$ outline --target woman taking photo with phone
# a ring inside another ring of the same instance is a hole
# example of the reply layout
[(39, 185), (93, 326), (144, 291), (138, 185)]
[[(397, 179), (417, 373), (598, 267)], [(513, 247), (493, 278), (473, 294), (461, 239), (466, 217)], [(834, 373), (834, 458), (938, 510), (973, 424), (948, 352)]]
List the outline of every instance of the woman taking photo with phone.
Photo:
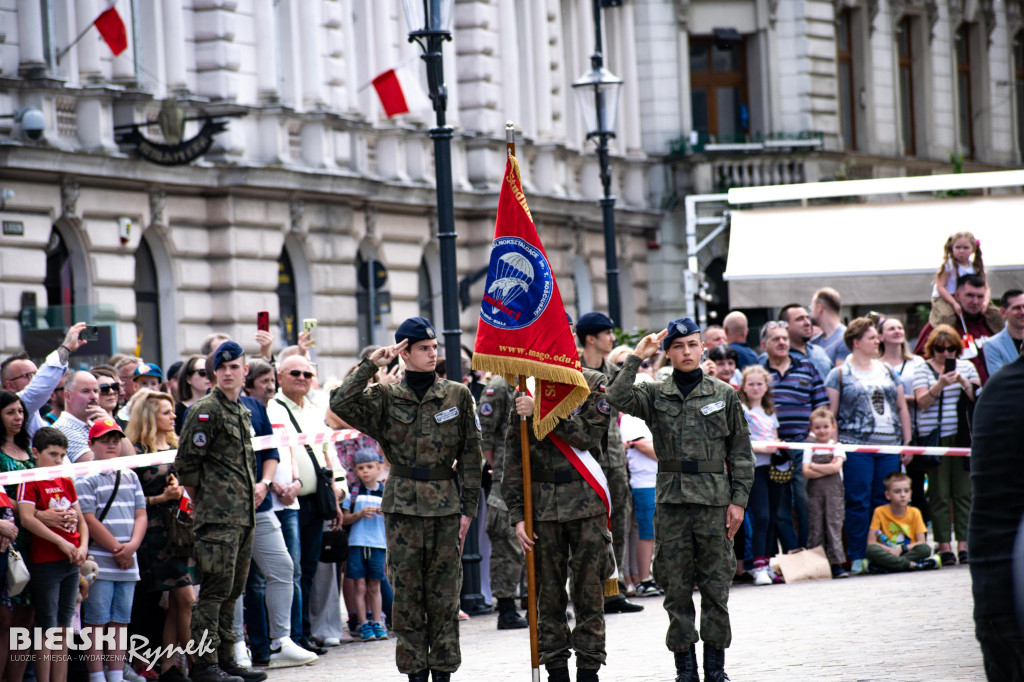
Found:
[[(980, 386), (980, 378), (973, 364), (959, 359), (964, 347), (962, 340), (954, 328), (944, 324), (936, 327), (928, 337), (924, 351), (925, 361), (915, 371), (914, 379), (918, 432), (926, 445), (948, 447), (969, 445), (969, 428), (965, 420), (958, 419), (959, 414), (972, 412), (976, 389)], [(967, 535), (971, 501), (971, 485), (967, 459), (944, 456), (928, 469), (930, 502), (933, 532), (942, 564), (968, 563)], [(953, 525), (957, 540), (959, 557), (951, 551), (950, 503), (952, 505)], [(958, 406), (959, 401), (968, 401), (968, 405)]]

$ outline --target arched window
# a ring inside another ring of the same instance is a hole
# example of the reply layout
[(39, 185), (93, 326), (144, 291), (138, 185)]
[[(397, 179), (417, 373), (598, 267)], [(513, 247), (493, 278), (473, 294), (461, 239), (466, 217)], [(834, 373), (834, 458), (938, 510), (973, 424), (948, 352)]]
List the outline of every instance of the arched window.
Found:
[(283, 248), (278, 261), (278, 284), (277, 291), (279, 310), (279, 330), (282, 346), (293, 345), (297, 343), (297, 336), (298, 300), (295, 283), (295, 275), (291, 259), (287, 253), (287, 249)]
[(135, 281), (136, 327), (141, 357), (159, 362), (163, 357), (161, 339), (159, 282), (154, 257), (147, 240), (142, 238), (136, 253), (135, 264)]
[(418, 295), (417, 299), (418, 303), (419, 315), (428, 319), (433, 319), (433, 300), (434, 302), (433, 289), (429, 268), (425, 258), (421, 260), (418, 272)]
[(53, 326), (62, 325), (66, 327), (72, 324), (73, 312), (72, 307), (75, 303), (74, 290), (74, 278), (69, 250), (58, 229), (53, 229), (46, 250), (46, 274), (44, 282), (47, 295), (47, 304), (51, 309), (48, 318), (49, 324)]

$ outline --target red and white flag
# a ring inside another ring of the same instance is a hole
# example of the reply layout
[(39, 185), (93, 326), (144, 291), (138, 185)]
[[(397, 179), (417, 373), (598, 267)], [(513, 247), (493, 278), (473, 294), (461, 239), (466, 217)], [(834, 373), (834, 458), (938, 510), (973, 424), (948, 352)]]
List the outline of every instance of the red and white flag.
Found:
[(420, 85), (416, 76), (411, 67), (411, 59), (400, 64), (385, 71), (374, 78), (371, 82), (378, 95), (385, 113), (388, 118), (403, 114), (430, 109), (430, 101)]
[(110, 7), (99, 15), (93, 23), (114, 55), (118, 56), (127, 49), (128, 43), (126, 27), (115, 7)]

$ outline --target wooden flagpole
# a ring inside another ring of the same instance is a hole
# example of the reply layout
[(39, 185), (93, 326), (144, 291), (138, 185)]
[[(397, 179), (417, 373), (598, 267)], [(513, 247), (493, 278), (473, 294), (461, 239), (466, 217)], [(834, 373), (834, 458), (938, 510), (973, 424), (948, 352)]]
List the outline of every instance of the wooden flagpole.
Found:
[[(526, 566), (528, 601), (527, 610), (530, 640), (532, 677), (533, 682), (540, 682), (539, 653), (536, 590), (535, 561), (534, 551), (526, 551)], [(533, 517), (532, 480), (529, 445), (529, 431), (526, 416), (520, 416), (520, 433), (524, 496), (524, 509), (525, 531), (529, 538), (534, 538)], [(507, 156), (515, 157), (514, 126), (511, 121), (506, 121), (506, 138)], [(523, 374), (518, 376), (518, 394), (524, 397), (527, 393), (526, 378)]]

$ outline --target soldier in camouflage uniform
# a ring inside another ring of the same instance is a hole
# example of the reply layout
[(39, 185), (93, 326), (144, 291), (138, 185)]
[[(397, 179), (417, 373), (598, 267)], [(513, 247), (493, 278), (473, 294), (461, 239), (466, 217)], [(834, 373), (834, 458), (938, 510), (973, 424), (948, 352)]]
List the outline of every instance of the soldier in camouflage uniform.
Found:
[(500, 484), (502, 478), (506, 431), (515, 398), (515, 390), (502, 377), (496, 376), (487, 384), (481, 396), (478, 408), (478, 415), (481, 428), (481, 452), (493, 471), (491, 491), (487, 499), (487, 515), (486, 530), (491, 543), (490, 570), (490, 581), (492, 593), (497, 600), (499, 615), (497, 622), (497, 629), (519, 629), (528, 627), (528, 622), (517, 613), (514, 600), (524, 561), (524, 556), (516, 538), (513, 526), (510, 522), (507, 507), (501, 495)]
[[(704, 348), (697, 325), (687, 317), (670, 322), (666, 331), (643, 338), (607, 390), (608, 400), (622, 411), (643, 419), (650, 427), (659, 468), (656, 490), (654, 576), (665, 593), (664, 607), (671, 618), (665, 644), (675, 655), (678, 682), (698, 682), (695, 643), (703, 638), (705, 682), (729, 680), (724, 671), (724, 650), (732, 641), (727, 605), (728, 593), (735, 567), (732, 539), (741, 525), (753, 478), (754, 462), (746, 423), (737, 394), (729, 385), (705, 375), (698, 366)], [(633, 383), (641, 361), (654, 355), (660, 342), (673, 366), (673, 374), (662, 383)], [(701, 626), (698, 638), (692, 594), (695, 582), (701, 592)]]
[[(394, 591), (393, 624), (397, 639), (396, 656), (398, 669), (413, 682), (426, 682), (431, 671), (434, 682), (448, 681), (461, 662), (459, 642), (459, 596), (462, 584), (461, 545), (477, 508), (481, 478), (480, 436), (472, 395), (464, 385), (438, 378), (434, 373), (437, 357), (436, 335), (429, 321), (419, 316), (402, 322), (395, 334), (397, 344), (379, 349), (365, 359), (331, 396), (331, 411), (379, 443), (391, 466), (382, 501), (388, 550), (387, 572)], [(400, 354), (406, 364), (405, 378), (398, 384), (384, 383), (366, 387), (375, 373)]]
[[(540, 662), (546, 666), (550, 682), (569, 682), (568, 662), (571, 650), (576, 652), (578, 682), (596, 681), (598, 670), (606, 658), (603, 600), (605, 583), (613, 570), (607, 509), (601, 499), (549, 437), (537, 442), (533, 432), (532, 418), (527, 420), (530, 443), (534, 532), (535, 539), (526, 536), (522, 463), (520, 416), (533, 415), (533, 398), (518, 397), (507, 431), (501, 491), (523, 550), (535, 549), (538, 592), (538, 631)], [(592, 394), (571, 417), (559, 422), (552, 432), (571, 447), (589, 451), (602, 463), (601, 443), (606, 435), (611, 409), (600, 389), (606, 382), (603, 373), (583, 370)], [(575, 626), (570, 633), (566, 613), (568, 598), (565, 587), (570, 567), (572, 572), (571, 591), (576, 617)]]
[(194, 552), (201, 577), (202, 590), (193, 607), (190, 636), (198, 644), (204, 637), (211, 647), (200, 651), (189, 677), (195, 682), (232, 682), (266, 680), (266, 674), (241, 667), (233, 658), (234, 633), (233, 629), (235, 602), (242, 594), (248, 574), (255, 522), (255, 457), (251, 442), (253, 432), (249, 410), (238, 401), (247, 369), (243, 349), (229, 340), (216, 349), (212, 363), (217, 386), (208, 394), (196, 401), (188, 410), (181, 432), (174, 466), (179, 480), (193, 500), (196, 542)]
[[(617, 562), (623, 563), (625, 558), (625, 541), (633, 520), (633, 503), (624, 446), (618, 424), (618, 410), (612, 408), (606, 440), (603, 446), (606, 456), (602, 466), (607, 479), (612, 507), (611, 528), (613, 536), (614, 555)], [(599, 371), (610, 381), (618, 370), (606, 359), (615, 344), (614, 322), (602, 313), (592, 312), (582, 315), (576, 324), (576, 334), (581, 350), (581, 360), (584, 367)], [(618, 594), (605, 597), (605, 613), (624, 613), (642, 611), (644, 606), (627, 601), (626, 596), (625, 567), (619, 571), (619, 585)]]

